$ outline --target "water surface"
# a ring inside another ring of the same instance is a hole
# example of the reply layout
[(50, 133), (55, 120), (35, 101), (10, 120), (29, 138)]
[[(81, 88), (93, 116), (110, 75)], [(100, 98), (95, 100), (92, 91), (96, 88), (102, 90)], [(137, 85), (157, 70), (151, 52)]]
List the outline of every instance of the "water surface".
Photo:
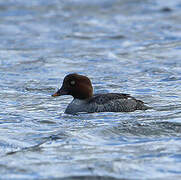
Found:
[[(112, 1), (108, 0), (99, 1), (77, 0), (63, 1), (53, 0), (49, 1), (39, 0), (26, 1), (20, 0), (8, 0), (0, 2), (0, 118), (0, 169), (1, 179), (51, 179), (55, 178), (78, 179), (181, 179), (181, 100), (181, 30), (181, 2), (177, 0), (173, 1), (129, 0)], [(95, 92), (118, 92), (129, 93), (154, 108), (147, 111), (137, 111), (129, 113), (105, 113), (83, 114), (76, 116), (64, 114), (64, 110), (72, 98), (67, 96), (52, 99), (51, 95), (59, 88), (65, 75), (73, 72), (80, 73), (88, 76), (92, 80)]]

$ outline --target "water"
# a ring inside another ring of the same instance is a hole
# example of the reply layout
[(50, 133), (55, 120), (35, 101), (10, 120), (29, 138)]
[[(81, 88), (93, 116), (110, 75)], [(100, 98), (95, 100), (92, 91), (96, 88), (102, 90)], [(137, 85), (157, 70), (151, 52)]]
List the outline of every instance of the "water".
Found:
[[(0, 125), (0, 179), (51, 179), (55, 178), (78, 179), (181, 179), (181, 104), (180, 100), (181, 90), (181, 4), (179, 0), (170, 1), (158, 0), (125, 0), (115, 1), (105, 0), (101, 1), (77, 0), (64, 1), (54, 0), (49, 1), (39, 0), (26, 1), (20, 0), (8, 0), (0, 2)], [(135, 97), (142, 100), (155, 109), (144, 111), (139, 111), (128, 113), (105, 113), (83, 114), (77, 116), (67, 115), (63, 113), (67, 105), (72, 100), (69, 96), (54, 98), (50, 97), (60, 86), (64, 76), (72, 72), (77, 72), (88, 76), (92, 80), (95, 92), (118, 92), (129, 93)]]

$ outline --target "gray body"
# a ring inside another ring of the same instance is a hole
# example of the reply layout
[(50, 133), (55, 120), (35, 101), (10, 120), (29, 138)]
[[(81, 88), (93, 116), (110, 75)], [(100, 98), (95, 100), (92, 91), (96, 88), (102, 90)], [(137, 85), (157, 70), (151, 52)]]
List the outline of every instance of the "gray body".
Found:
[(95, 94), (92, 98), (84, 100), (77, 99), (73, 99), (73, 100), (67, 107), (65, 111), (65, 113), (70, 114), (75, 114), (81, 112), (91, 113), (96, 112), (131, 112), (137, 110), (145, 110), (150, 108), (143, 104), (143, 102), (132, 97), (128, 94), (110, 93), (106, 94)]

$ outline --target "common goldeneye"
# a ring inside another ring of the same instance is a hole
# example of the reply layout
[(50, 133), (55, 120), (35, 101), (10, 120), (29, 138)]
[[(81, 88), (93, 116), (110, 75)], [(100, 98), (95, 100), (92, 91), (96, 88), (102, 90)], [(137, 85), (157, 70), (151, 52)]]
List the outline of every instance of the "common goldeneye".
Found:
[(77, 74), (69, 74), (64, 78), (62, 87), (55, 93), (52, 96), (72, 95), (74, 99), (73, 100), (67, 107), (65, 111), (65, 113), (70, 114), (75, 114), (79, 112), (93, 113), (94, 112), (131, 112), (137, 110), (143, 110), (150, 109), (140, 100), (138, 100), (128, 94), (114, 93), (101, 94), (97, 94), (93, 95), (93, 88), (91, 82), (89, 78), (85, 76)]

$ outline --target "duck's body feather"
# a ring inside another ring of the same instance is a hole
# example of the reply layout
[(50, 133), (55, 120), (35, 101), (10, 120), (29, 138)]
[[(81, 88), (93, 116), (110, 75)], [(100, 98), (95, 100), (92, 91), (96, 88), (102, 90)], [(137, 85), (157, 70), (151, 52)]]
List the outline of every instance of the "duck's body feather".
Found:
[(92, 98), (84, 100), (74, 99), (73, 100), (68, 106), (65, 112), (66, 113), (71, 114), (75, 114), (81, 112), (93, 113), (94, 112), (131, 112), (137, 110), (145, 110), (149, 108), (143, 103), (143, 102), (132, 97), (128, 94), (113, 93), (109, 93), (107, 94), (94, 94)]

